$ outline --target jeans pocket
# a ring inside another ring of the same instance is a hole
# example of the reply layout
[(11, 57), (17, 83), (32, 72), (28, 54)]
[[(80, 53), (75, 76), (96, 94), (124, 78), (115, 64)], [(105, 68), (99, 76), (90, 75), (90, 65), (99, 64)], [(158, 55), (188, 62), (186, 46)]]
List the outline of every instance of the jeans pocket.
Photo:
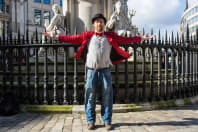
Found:
[(92, 72), (89, 70), (88, 69), (87, 75), (87, 79), (88, 79), (92, 77)]

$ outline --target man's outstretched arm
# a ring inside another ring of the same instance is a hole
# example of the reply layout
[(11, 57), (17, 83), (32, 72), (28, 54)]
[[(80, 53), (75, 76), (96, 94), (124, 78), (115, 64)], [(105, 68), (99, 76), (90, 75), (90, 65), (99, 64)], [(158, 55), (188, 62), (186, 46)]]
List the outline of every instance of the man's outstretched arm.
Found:
[(151, 39), (156, 35), (148, 36), (148, 34), (146, 34), (143, 36), (128, 37), (126, 37), (118, 36), (115, 32), (115, 36), (114, 39), (115, 39), (117, 43), (122, 44), (127, 44), (131, 43), (142, 42), (142, 41)]
[(49, 38), (56, 39), (61, 42), (63, 42), (75, 44), (81, 44), (83, 40), (83, 34), (77, 35), (70, 35), (72, 36), (64, 35), (56, 35), (52, 33), (54, 32), (43, 32), (44, 35)]

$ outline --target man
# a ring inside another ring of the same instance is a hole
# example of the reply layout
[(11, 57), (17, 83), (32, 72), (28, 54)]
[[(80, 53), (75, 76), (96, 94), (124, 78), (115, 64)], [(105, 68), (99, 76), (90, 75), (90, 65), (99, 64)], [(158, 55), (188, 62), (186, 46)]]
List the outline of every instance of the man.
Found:
[(126, 52), (119, 48), (118, 44), (131, 43), (138, 42), (149, 39), (153, 38), (153, 36), (148, 37), (146, 34), (144, 37), (139, 36), (135, 37), (119, 37), (116, 33), (112, 32), (105, 32), (104, 30), (106, 22), (106, 18), (101, 14), (96, 14), (92, 19), (92, 23), (94, 27), (95, 31), (86, 31), (79, 35), (73, 36), (68, 36), (60, 35), (56, 36), (52, 33), (48, 33), (44, 32), (47, 37), (55, 38), (62, 42), (66, 42), (76, 44), (81, 44), (80, 48), (74, 57), (76, 58), (85, 59), (86, 57), (86, 67), (88, 68), (87, 75), (87, 79), (85, 87), (85, 110), (88, 127), (89, 131), (90, 130), (95, 128), (96, 112), (95, 114), (96, 101), (97, 85), (100, 80), (102, 86), (102, 90), (101, 115), (107, 130), (111, 130), (112, 128), (111, 121), (112, 123), (112, 116), (113, 96), (112, 81), (111, 77), (110, 68), (112, 65), (120, 62), (129, 58), (130, 54)]

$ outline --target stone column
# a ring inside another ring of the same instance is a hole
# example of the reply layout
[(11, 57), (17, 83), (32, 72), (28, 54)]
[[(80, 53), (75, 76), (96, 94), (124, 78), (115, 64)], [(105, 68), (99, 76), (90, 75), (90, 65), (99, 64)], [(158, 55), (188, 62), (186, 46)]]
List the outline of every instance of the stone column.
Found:
[(67, 28), (68, 31), (66, 32), (69, 33), (70, 31), (70, 26), (69, 28), (70, 22), (70, 13), (71, 15), (70, 10), (70, 4), (69, 6), (70, 0), (65, 0), (61, 1), (63, 2), (62, 10), (63, 14), (65, 17), (65, 24), (64, 22), (65, 26), (64, 24), (65, 28)]
[[(65, 27), (67, 31), (67, 34), (72, 35), (74, 34), (74, 29), (76, 26), (76, 17), (78, 17), (78, 15), (76, 15), (76, 13), (78, 10), (76, 7), (76, 1), (78, 0), (63, 0), (63, 8), (62, 6), (63, 15), (64, 15), (66, 20), (65, 21)], [(74, 54), (74, 50), (73, 48), (69, 48), (69, 57), (73, 58)]]
[(108, 0), (108, 9), (106, 10), (108, 10), (106, 18), (109, 19), (110, 19), (111, 13), (112, 15), (114, 5), (113, 4), (113, 0)]
[(75, 26), (76, 22), (76, 17), (78, 17), (77, 12), (78, 12), (78, 8), (75, 7), (77, 7), (76, 4), (78, 0), (63, 0), (63, 5), (62, 9), (63, 11), (63, 15), (66, 16), (66, 22), (65, 24), (67, 25), (65, 25), (69, 31), (70, 34), (73, 34), (74, 33), (74, 29), (76, 25)]
[(9, 6), (9, 15), (8, 28), (8, 32), (11, 33), (12, 31), (12, 26), (13, 28), (12, 23), (12, 6), (13, 2), (10, 0), (5, 0), (8, 2)]
[(25, 35), (25, 30), (24, 32), (25, 28), (25, 12), (24, 7), (25, 9), (24, 4), (24, 0), (20, 0), (20, 31), (21, 35)]
[(91, 0), (78, 0), (79, 4), (78, 6), (79, 10), (78, 15), (79, 13), (78, 25), (78, 31), (81, 32), (85, 30), (85, 27), (87, 30), (91, 30), (92, 28), (92, 26), (91, 19), (93, 15), (92, 14), (93, 1)]
[(69, 11), (69, 0), (62, 0), (63, 4), (62, 9), (64, 17), (65, 16), (66, 16)]
[(100, 7), (101, 5), (101, 10), (104, 15), (108, 21), (109, 19), (112, 14), (115, 2), (115, 0), (100, 0), (101, 4)]

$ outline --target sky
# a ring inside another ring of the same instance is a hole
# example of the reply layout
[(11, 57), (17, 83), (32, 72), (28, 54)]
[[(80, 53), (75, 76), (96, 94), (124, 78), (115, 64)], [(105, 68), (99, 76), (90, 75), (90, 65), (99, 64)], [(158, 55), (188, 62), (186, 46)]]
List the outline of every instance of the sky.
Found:
[[(152, 28), (153, 28), (155, 34), (157, 34), (159, 30), (159, 28), (161, 32), (165, 34), (166, 29), (167, 30), (169, 34), (173, 31), (174, 33), (179, 32), (179, 26), (180, 20), (185, 8), (185, 0), (128, 0), (128, 6), (129, 10), (135, 9), (134, 10), (136, 11), (136, 14), (133, 19), (133, 25), (134, 23), (138, 27), (141, 32), (144, 26), (146, 32), (149, 33), (150, 33)], [(189, 0), (189, 7), (193, 5), (194, 3), (198, 2), (198, 0)]]

